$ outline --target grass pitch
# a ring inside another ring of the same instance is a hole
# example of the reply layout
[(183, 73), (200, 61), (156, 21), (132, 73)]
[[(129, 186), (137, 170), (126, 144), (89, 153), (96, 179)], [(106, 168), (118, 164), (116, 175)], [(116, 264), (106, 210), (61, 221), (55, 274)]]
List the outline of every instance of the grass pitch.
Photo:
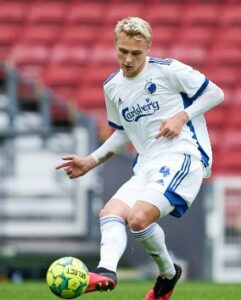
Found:
[[(208, 282), (199, 282), (195, 281), (191, 282), (179, 283), (171, 299), (176, 300), (241, 300), (241, 284), (216, 284)], [(45, 282), (26, 282), (17, 284), (9, 283), (0, 283), (0, 300), (55, 300), (59, 299), (51, 293)], [(144, 300), (146, 293), (153, 284), (151, 281), (120, 281), (117, 287), (114, 291), (107, 293), (101, 293), (97, 292), (84, 295), (75, 299), (92, 300), (90, 299), (103, 300)]]

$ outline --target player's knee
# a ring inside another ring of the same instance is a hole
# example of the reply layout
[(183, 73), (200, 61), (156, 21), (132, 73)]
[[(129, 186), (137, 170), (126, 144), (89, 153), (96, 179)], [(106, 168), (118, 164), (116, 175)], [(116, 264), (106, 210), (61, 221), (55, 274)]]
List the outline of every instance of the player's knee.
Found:
[(128, 222), (129, 226), (132, 231), (140, 231), (144, 229), (148, 226), (149, 226), (147, 219), (144, 213), (140, 212), (138, 212), (134, 214), (130, 214), (128, 218)]
[(104, 208), (102, 209), (101, 209), (99, 213), (99, 217), (101, 218), (105, 217), (110, 214), (109, 210), (108, 210)]

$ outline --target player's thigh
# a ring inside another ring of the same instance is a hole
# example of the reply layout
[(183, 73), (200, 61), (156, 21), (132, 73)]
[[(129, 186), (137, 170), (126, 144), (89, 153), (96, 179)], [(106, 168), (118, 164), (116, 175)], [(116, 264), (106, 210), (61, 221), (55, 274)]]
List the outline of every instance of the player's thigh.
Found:
[(100, 218), (110, 215), (116, 215), (120, 217), (125, 221), (127, 221), (127, 218), (130, 208), (128, 205), (119, 199), (115, 198), (111, 198), (105, 205), (103, 209), (100, 212)]

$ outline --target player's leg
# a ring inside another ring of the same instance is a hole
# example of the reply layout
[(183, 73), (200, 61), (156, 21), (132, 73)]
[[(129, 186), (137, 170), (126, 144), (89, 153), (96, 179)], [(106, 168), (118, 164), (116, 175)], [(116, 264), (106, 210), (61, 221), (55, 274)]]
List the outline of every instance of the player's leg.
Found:
[[(168, 252), (165, 241), (165, 235), (163, 229), (155, 222), (160, 216), (160, 211), (157, 207), (150, 203), (142, 201), (137, 201), (130, 211), (128, 218), (128, 222), (130, 229), (134, 236), (144, 247), (146, 251), (153, 259), (157, 264), (159, 271), (162, 276), (171, 279), (175, 274), (175, 269), (171, 258)], [(163, 197), (162, 201), (163, 211), (162, 215), (166, 215), (170, 213), (174, 208), (166, 198), (155, 191), (151, 191), (152, 193), (152, 199), (155, 193), (158, 198)]]
[[(163, 199), (158, 201), (162, 203), (162, 211), (152, 204), (142, 201), (137, 201), (131, 210), (128, 219), (128, 223), (132, 233), (133, 233), (135, 238), (144, 246), (146, 252), (150, 255), (157, 265), (159, 269), (159, 274), (155, 286), (150, 291), (146, 297), (146, 300), (159, 299), (165, 300), (169, 299), (174, 289), (174, 287), (181, 275), (181, 267), (174, 264), (168, 252), (165, 241), (165, 235), (163, 229), (155, 222), (160, 216), (169, 214), (174, 208), (166, 198), (162, 195)], [(156, 195), (160, 199), (160, 194), (157, 195), (157, 191), (149, 191), (149, 195), (151, 194), (152, 200)]]
[(90, 272), (90, 281), (86, 292), (92, 292), (97, 290), (102, 291), (112, 290), (115, 286), (117, 282), (116, 270), (118, 262), (122, 255), (125, 250), (127, 242), (126, 225), (126, 221), (129, 208), (127, 204), (117, 199), (110, 199), (100, 213), (100, 228), (101, 232), (100, 255), (100, 260), (98, 266), (94, 272)]
[(145, 201), (137, 201), (135, 205), (130, 212), (128, 219), (131, 229), (136, 238), (141, 242), (146, 250), (152, 257), (159, 267), (160, 275), (157, 279), (156, 283), (146, 296), (146, 300), (152, 300), (156, 299), (163, 300), (168, 300), (171, 296), (175, 285), (181, 275), (181, 267), (173, 263), (168, 253), (165, 243), (165, 236), (163, 231), (160, 226), (154, 223), (157, 215), (157, 211), (159, 211), (159, 217), (163, 217), (169, 214), (179, 217), (183, 215), (185, 211), (195, 198), (199, 190), (202, 181), (203, 171), (201, 162), (197, 160), (192, 160), (188, 154), (183, 157), (178, 157), (174, 160), (166, 162), (164, 166), (160, 167), (157, 173), (154, 172), (152, 180), (147, 183), (141, 195), (139, 195), (139, 199)]

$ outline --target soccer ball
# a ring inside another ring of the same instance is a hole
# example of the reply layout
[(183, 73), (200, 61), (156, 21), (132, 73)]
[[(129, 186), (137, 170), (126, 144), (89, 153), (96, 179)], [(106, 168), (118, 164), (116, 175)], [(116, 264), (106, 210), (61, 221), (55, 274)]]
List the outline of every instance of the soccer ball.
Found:
[(89, 282), (89, 277), (88, 270), (84, 263), (78, 259), (73, 257), (63, 257), (53, 262), (50, 266), (47, 272), (47, 283), (50, 289), (53, 293), (61, 298), (66, 299), (72, 299), (84, 294)]

